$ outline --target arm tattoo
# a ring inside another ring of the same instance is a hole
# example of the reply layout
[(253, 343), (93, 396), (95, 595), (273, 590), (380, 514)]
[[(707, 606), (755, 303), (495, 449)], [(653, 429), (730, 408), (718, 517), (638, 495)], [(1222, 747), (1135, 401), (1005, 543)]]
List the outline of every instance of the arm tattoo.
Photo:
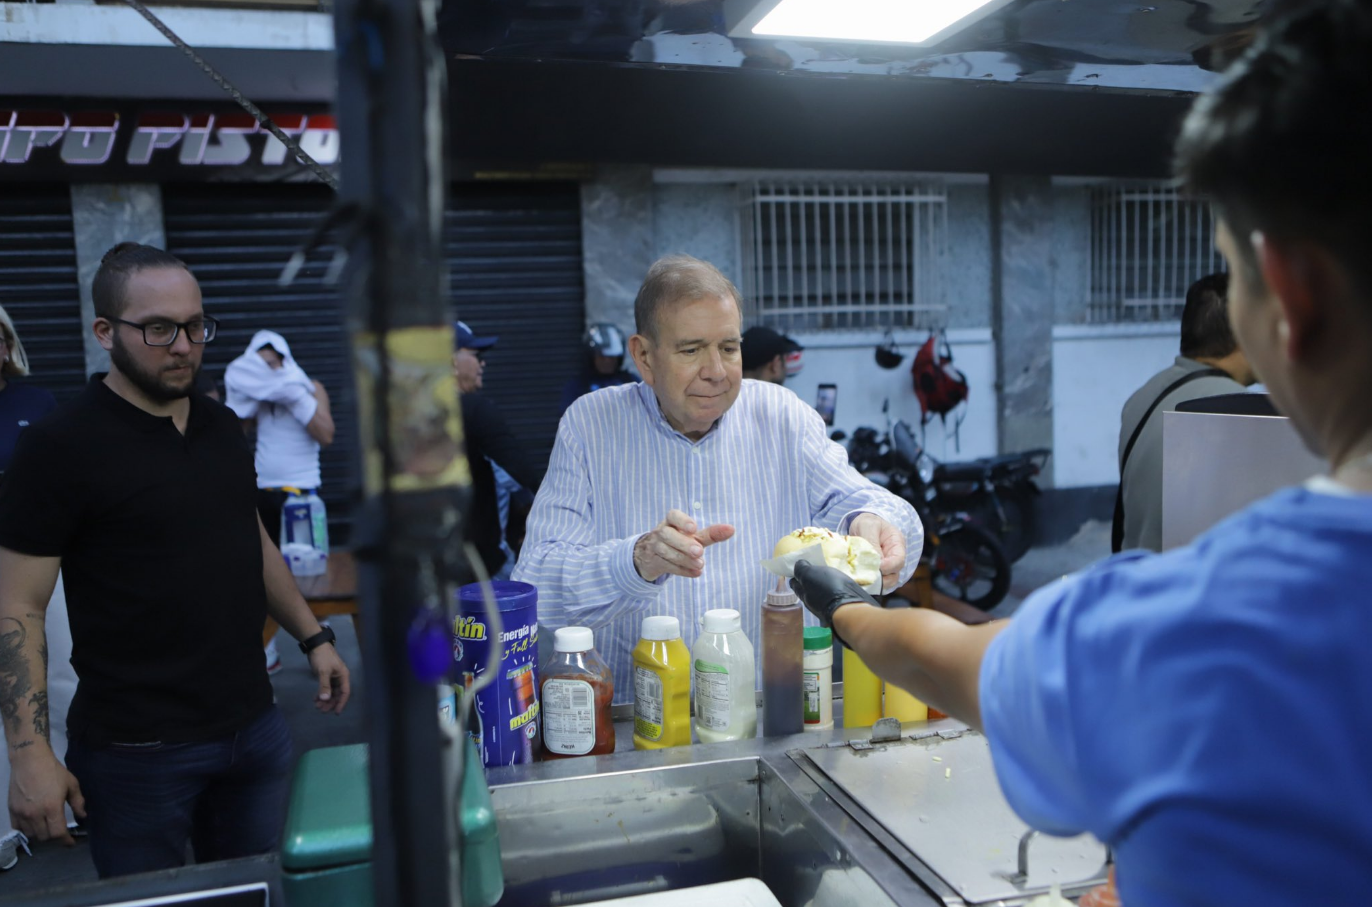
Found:
[(30, 700), (34, 712), (33, 719), (33, 727), (35, 735), (45, 740), (49, 739), (49, 718), (48, 695), (46, 690), (34, 692)]
[(11, 730), (18, 732), (18, 710), (20, 702), (30, 693), (32, 687), (29, 660), (24, 651), (28, 631), (21, 622), (12, 618), (0, 618), (0, 717)]

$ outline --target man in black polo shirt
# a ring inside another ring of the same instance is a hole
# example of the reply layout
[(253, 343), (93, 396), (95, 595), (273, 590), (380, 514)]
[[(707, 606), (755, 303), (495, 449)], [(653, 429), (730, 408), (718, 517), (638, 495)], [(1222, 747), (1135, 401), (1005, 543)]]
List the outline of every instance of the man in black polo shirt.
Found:
[[(268, 613), (306, 647), (319, 682), (317, 708), (340, 713), (350, 696), (348, 670), (313, 616), (257, 517), (253, 454), (232, 411), (192, 391), (205, 343), (214, 338), (215, 322), (204, 314), (199, 285), (181, 261), (159, 249), (124, 242), (107, 253), (93, 282), (94, 334), (111, 357), (111, 372), (93, 377), (82, 395), (24, 433), (0, 489), (0, 709), (13, 773), (8, 805), (16, 828), (32, 837), (66, 839), (63, 802), (88, 819), (92, 855), (101, 878), (183, 865), (188, 840), (199, 862), (264, 853), (276, 847), (291, 764), (291, 740), (262, 667), (261, 632)], [(48, 745), (44, 611), (60, 567), (66, 583), (78, 687), (70, 712), (66, 769)]]

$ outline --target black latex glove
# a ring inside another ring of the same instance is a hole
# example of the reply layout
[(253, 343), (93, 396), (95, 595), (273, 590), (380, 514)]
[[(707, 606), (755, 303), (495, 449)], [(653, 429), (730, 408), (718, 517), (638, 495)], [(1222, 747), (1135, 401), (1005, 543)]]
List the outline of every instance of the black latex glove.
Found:
[(816, 566), (802, 560), (796, 564), (790, 586), (804, 604), (820, 621), (824, 627), (833, 628), (832, 615), (838, 608), (850, 604), (865, 604), (882, 607), (877, 601), (851, 578), (837, 569), (826, 566)]

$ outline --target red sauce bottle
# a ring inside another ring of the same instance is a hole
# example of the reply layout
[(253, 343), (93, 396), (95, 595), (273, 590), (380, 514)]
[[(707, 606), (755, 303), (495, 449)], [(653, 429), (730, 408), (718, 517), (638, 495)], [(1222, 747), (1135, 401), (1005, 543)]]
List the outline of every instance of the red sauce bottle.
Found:
[(595, 650), (592, 630), (585, 627), (568, 627), (557, 630), (554, 635), (554, 653), (541, 672), (541, 713), (545, 759), (566, 758), (614, 753), (615, 735), (611, 711), (614, 690), (610, 669)]

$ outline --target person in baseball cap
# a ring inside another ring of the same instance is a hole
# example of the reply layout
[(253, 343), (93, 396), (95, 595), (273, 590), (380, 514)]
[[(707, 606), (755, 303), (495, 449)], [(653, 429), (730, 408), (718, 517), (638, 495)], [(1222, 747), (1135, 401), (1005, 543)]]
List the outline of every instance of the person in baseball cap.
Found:
[(753, 326), (743, 333), (741, 350), (743, 377), (779, 384), (784, 384), (787, 377), (794, 376), (800, 372), (803, 346), (790, 338), (764, 326)]
[(454, 325), (454, 341), (455, 349), (453, 357), (454, 374), (462, 394), (468, 394), (481, 389), (483, 385), (484, 364), (482, 354), (497, 344), (498, 336), (476, 336), (467, 324), (458, 320)]

